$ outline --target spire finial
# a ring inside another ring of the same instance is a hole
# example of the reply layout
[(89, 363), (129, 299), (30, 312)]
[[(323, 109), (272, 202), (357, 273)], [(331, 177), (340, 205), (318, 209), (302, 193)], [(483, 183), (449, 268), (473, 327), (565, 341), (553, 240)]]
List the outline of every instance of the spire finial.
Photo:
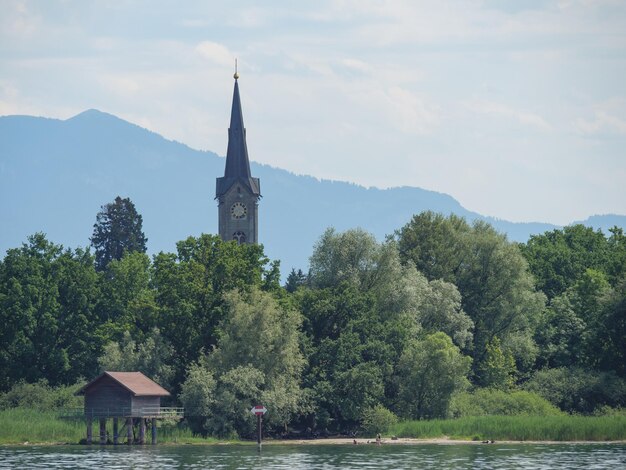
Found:
[(235, 58), (235, 72), (233, 76), (236, 81), (239, 77), (239, 75), (237, 69), (237, 58)]

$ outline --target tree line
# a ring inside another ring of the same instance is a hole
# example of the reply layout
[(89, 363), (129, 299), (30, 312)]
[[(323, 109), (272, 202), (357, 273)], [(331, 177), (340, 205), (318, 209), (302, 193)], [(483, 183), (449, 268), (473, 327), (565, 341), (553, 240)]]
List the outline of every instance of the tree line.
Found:
[(533, 236), (524, 244), (512, 243), (485, 222), (468, 223), (462, 218), (423, 211), (381, 243), (364, 230), (325, 231), (313, 247), (308, 272), (293, 269), (281, 287), (279, 262), (268, 260), (261, 245), (242, 245), (205, 234), (177, 242), (175, 252), (147, 256), (141, 217), (130, 200), (118, 198), (98, 213), (91, 242), (94, 249), (65, 249), (38, 233), (20, 247), (9, 250), (0, 262), (0, 391), (8, 393), (17, 384), (43, 382), (58, 387), (94, 377), (100, 370), (140, 370), (171, 390), (174, 402), (186, 406), (187, 422), (196, 432), (221, 436), (251, 436), (254, 424), (249, 407), (261, 403), (268, 407), (267, 423), (271, 432), (344, 432), (378, 421), (458, 416), (470, 400), (482, 403), (491, 398), (539, 396), (566, 412), (592, 413), (626, 405), (626, 238), (620, 228), (613, 228), (608, 236), (580, 224)]

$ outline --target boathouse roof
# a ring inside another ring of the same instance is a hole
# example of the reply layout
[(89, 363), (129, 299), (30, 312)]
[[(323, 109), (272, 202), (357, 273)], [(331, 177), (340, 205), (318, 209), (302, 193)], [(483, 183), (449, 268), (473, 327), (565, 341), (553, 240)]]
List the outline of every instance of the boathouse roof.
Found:
[(108, 376), (130, 392), (135, 396), (170, 396), (169, 392), (140, 372), (125, 372), (105, 371), (79, 390), (75, 395), (84, 395), (88, 389), (92, 387), (104, 378)]

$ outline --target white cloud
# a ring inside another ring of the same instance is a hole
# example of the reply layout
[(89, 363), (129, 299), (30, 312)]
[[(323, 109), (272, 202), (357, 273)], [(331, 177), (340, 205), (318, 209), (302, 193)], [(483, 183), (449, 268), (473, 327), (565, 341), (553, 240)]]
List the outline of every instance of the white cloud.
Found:
[(384, 98), (383, 105), (386, 110), (387, 122), (407, 133), (422, 134), (430, 133), (437, 125), (440, 121), (440, 118), (437, 107), (426, 102), (424, 98), (408, 90), (395, 85), (384, 92)]
[(348, 68), (362, 72), (369, 72), (373, 69), (370, 65), (363, 61), (356, 59), (350, 58), (346, 58), (342, 60), (341, 59), (341, 63)]
[(208, 41), (203, 41), (195, 46), (195, 51), (202, 57), (219, 65), (228, 66), (234, 66), (234, 59), (236, 58), (236, 54), (232, 52), (225, 46), (216, 42)]
[(263, 25), (267, 22), (268, 13), (268, 9), (258, 8), (244, 8), (237, 11), (238, 14), (236, 19), (230, 23), (232, 26), (250, 28), (254, 28), (259, 27)]
[(4, 34), (20, 37), (29, 36), (36, 33), (42, 21), (40, 17), (29, 9), (26, 1), (20, 0), (4, 2), (2, 6), (2, 16), (4, 19), (0, 21)]
[(592, 115), (588, 117), (579, 117), (574, 122), (575, 128), (580, 132), (587, 135), (605, 133), (626, 135), (626, 97), (616, 97), (602, 102), (595, 103), (590, 111), (587, 113)]
[(483, 114), (495, 117), (502, 117), (514, 120), (524, 125), (536, 128), (543, 131), (547, 131), (551, 130), (550, 124), (541, 116), (535, 113), (523, 110), (519, 110), (501, 103), (473, 99), (466, 102), (465, 106), (474, 113)]
[(184, 19), (179, 22), (180, 25), (187, 28), (205, 28), (209, 26), (210, 26), (211, 22), (207, 20), (198, 18), (194, 18), (196, 19)]
[(626, 120), (617, 117), (609, 114), (607, 112), (599, 110), (595, 112), (595, 116), (591, 119), (586, 119), (580, 118), (575, 121), (575, 125), (579, 131), (585, 134), (595, 134), (603, 132), (616, 133), (626, 135)]
[(137, 79), (129, 76), (118, 76), (109, 74), (101, 77), (101, 82), (104, 87), (117, 94), (124, 95), (133, 95), (141, 89), (141, 85)]

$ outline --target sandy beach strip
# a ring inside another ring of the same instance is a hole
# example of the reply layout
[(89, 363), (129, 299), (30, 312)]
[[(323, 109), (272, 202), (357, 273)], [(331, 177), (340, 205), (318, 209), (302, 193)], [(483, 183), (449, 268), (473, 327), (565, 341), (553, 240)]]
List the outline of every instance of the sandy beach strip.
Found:
[[(502, 444), (610, 444), (625, 444), (626, 441), (524, 441), (514, 441), (508, 440), (496, 441), (489, 444), (483, 441), (444, 438), (429, 438), (425, 439), (413, 438), (400, 438), (394, 439), (386, 438), (382, 439), (381, 445), (479, 445)], [(263, 445), (350, 445), (354, 445), (355, 440), (357, 445), (376, 445), (376, 438), (319, 438), (317, 439), (296, 439), (278, 440), (268, 439), (263, 441)]]

